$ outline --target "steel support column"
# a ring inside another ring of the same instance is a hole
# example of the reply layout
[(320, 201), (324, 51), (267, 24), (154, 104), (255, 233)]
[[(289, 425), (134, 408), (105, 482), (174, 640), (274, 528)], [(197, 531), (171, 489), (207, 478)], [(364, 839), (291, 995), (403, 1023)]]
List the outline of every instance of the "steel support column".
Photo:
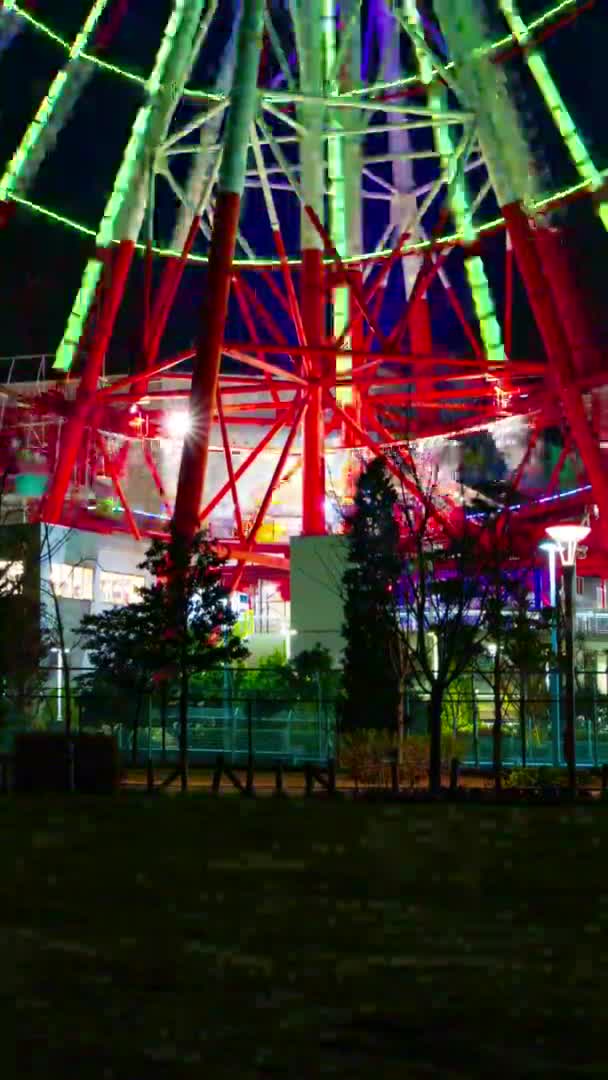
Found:
[(210, 436), (219, 372), (241, 200), (245, 179), (250, 128), (255, 116), (257, 101), (257, 79), (263, 27), (264, 0), (243, 0), (243, 11), (237, 43), (237, 56), (214, 219), (206, 286), (202, 307), (199, 337), (193, 373), (190, 403), (192, 433), (185, 439), (180, 467), (174, 513), (174, 524), (178, 533), (185, 537), (192, 537), (199, 527), (199, 515), (205, 480)]
[[(303, 444), (303, 506), (302, 529), (304, 535), (323, 535), (325, 531), (325, 477), (322, 366), (322, 356), (312, 353), (310, 368), (310, 394), (304, 417)], [(322, 255), (319, 250), (310, 249), (303, 252), (302, 265), (302, 295), (301, 304), (305, 333), (309, 344), (321, 344), (323, 340), (325, 309)]]
[(123, 295), (134, 252), (134, 242), (124, 240), (119, 246), (113, 263), (109, 288), (103, 303), (101, 316), (79, 385), (72, 413), (63, 428), (56, 468), (41, 504), (40, 519), (52, 523), (60, 522), (63, 505), (80, 448), (90, 409), (95, 400), (95, 393), (118, 311)]
[[(326, 299), (324, 289), (322, 252), (323, 242), (310, 216), (325, 220), (325, 194), (326, 156), (323, 138), (324, 109), (319, 103), (325, 93), (324, 70), (327, 63), (327, 21), (323, 19), (325, 8), (323, 0), (291, 0), (300, 65), (300, 84), (303, 92), (316, 101), (298, 106), (298, 118), (306, 129), (301, 145), (302, 174), (301, 179), (304, 206), (301, 218), (302, 263), (300, 284), (302, 321), (307, 345), (314, 347), (323, 344), (326, 328)], [(309, 356), (308, 375), (311, 389), (304, 415), (303, 428), (302, 528), (304, 535), (321, 535), (325, 533), (325, 479), (322, 378), (326, 366), (322, 354), (313, 352)]]

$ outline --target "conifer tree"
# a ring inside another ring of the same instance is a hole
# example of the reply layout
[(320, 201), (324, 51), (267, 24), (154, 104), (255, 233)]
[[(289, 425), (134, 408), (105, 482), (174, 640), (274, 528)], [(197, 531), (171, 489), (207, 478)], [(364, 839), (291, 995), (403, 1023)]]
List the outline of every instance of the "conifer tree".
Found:
[[(150, 685), (156, 676), (164, 676), (176, 682), (179, 688), (180, 764), (182, 789), (187, 788), (188, 716), (188, 697), (191, 677), (225, 663), (232, 663), (247, 657), (247, 649), (233, 631), (236, 616), (230, 607), (228, 592), (222, 582), (221, 572), (224, 562), (202, 531), (189, 542), (173, 531), (167, 539), (154, 540), (139, 568), (146, 570), (153, 582), (141, 589), (139, 602), (128, 606), (120, 616), (99, 615), (85, 619), (85, 633), (92, 646), (92, 660), (108, 670), (122, 674), (140, 685)], [(95, 649), (96, 626), (99, 630), (98, 653)]]
[(344, 600), (344, 687), (345, 691), (344, 728), (385, 728), (397, 723), (402, 704), (402, 680), (393, 655), (393, 646), (400, 641), (396, 597), (402, 565), (399, 549), (399, 530), (395, 515), (397, 495), (384, 461), (375, 457), (359, 476), (354, 502), (355, 510), (348, 535), (349, 562), (343, 578)]

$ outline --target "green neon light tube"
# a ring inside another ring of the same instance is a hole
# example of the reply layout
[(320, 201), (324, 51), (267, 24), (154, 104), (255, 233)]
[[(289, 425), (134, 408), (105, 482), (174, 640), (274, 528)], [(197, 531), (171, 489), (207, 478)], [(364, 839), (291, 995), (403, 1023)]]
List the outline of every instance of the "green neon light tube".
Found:
[[(147, 84), (147, 102), (139, 110), (109, 199), (96, 238), (97, 245), (102, 248), (108, 247), (116, 238), (114, 234), (117, 221), (130, 192), (142, 151), (145, 146), (152, 115), (173, 50), (179, 46), (178, 32), (191, 5), (188, 0), (176, 0), (174, 9), (166, 26), (153, 69)], [(93, 258), (87, 263), (82, 283), (55, 358), (54, 369), (66, 372), (71, 367), (102, 272), (103, 265), (99, 258)]]
[[(327, 141), (329, 231), (338, 254), (343, 258), (348, 254), (346, 190), (346, 181), (344, 168), (343, 139), (330, 136)], [(337, 93), (338, 85), (328, 85), (330, 74), (335, 70), (337, 50), (336, 10), (334, 0), (322, 0), (322, 35), (324, 70), (327, 94)], [(334, 289), (332, 311), (332, 330), (338, 338), (349, 323), (349, 291), (346, 286)], [(352, 366), (349, 357), (344, 354), (336, 358), (337, 372), (342, 375), (347, 374)], [(352, 390), (349, 386), (337, 389), (337, 399), (342, 405), (352, 401)], [(329, 110), (329, 122), (331, 127), (340, 124), (340, 120)]]
[[(467, 256), (464, 261), (465, 270), (482, 339), (488, 360), (497, 362), (504, 361), (505, 356), (503, 340), (490, 287), (482, 260), (479, 256)], [(465, 177), (460, 172), (451, 184), (450, 205), (458, 232), (468, 244), (476, 239), (476, 231), (472, 222), (469, 197)], [(446, 95), (444, 91), (432, 86), (434, 75), (431, 58), (413, 42), (422, 83), (428, 87), (427, 98), (430, 108), (439, 114), (446, 104)], [(448, 125), (440, 125), (433, 128), (435, 145), (440, 155), (442, 167), (446, 171), (454, 152), (454, 146)], [(406, 0), (407, 19), (417, 29), (422, 29), (416, 0)]]
[[(13, 0), (5, 0), (5, 8), (9, 7), (24, 18), (35, 30), (52, 40), (68, 53), (70, 49), (70, 44), (41, 20), (35, 17)], [(570, 10), (577, 7), (579, 0), (561, 0), (561, 2), (549, 8), (528, 23), (528, 31), (531, 35)], [(110, 63), (96, 56), (83, 52), (81, 57), (114, 75), (144, 85), (146, 80), (142, 77), (119, 66)], [(486, 51), (490, 54), (511, 45), (515, 39), (511, 33), (487, 45)], [(207, 100), (210, 96), (208, 90), (197, 88), (185, 89), (185, 96), (193, 98), (203, 98)], [(453, 69), (453, 63), (446, 64), (446, 70)], [(418, 78), (413, 78), (412, 83), (417, 82)]]
[[(549, 111), (570, 155), (572, 161), (582, 179), (588, 181), (595, 190), (602, 186), (603, 178), (592, 159), (571, 115), (560, 94), (556, 84), (540, 51), (533, 46), (523, 51), (525, 60), (540, 90)], [(531, 36), (530, 30), (518, 12), (516, 3), (511, 0), (497, 0), (514, 39), (524, 47), (530, 42)], [(604, 226), (608, 231), (608, 203), (602, 202), (598, 210), (598, 214)]]
[[(101, 17), (110, 0), (96, 0), (81, 30), (68, 50), (68, 64), (55, 76), (48, 93), (43, 99), (34, 118), (6, 169), (4, 175), (0, 181), (0, 201), (5, 201), (17, 187), (28, 159), (35, 147), (43, 141), (48, 124), (61, 99), (71, 76), (94, 32)], [(16, 4), (14, 10), (19, 11)]]
[[(95, 229), (53, 211), (24, 197), (14, 196), (12, 200), (32, 212), (80, 233), (94, 238), (96, 234)], [(531, 211), (539, 213), (546, 212), (560, 203), (590, 191), (591, 185), (585, 180), (566, 188), (558, 190), (532, 202)], [(424, 240), (404, 245), (403, 254), (421, 254), (432, 249), (438, 241), (444, 246), (454, 245), (468, 242), (466, 237), (460, 232), (452, 232), (430, 241)], [(375, 252), (362, 252), (352, 253), (344, 257), (345, 264), (364, 264), (375, 259), (386, 258), (392, 254), (392, 248), (385, 248)], [(281, 263), (275, 258), (268, 257), (259, 259), (235, 258), (234, 265), (240, 268), (259, 268), (280, 267)], [(505, 224), (503, 217), (499, 216), (477, 227), (477, 236), (486, 235), (503, 228)], [(151, 250), (154, 255), (166, 258), (180, 258), (182, 253), (179, 249), (161, 247), (154, 245)], [(200, 255), (191, 253), (187, 260), (192, 264), (206, 265), (208, 259), (206, 255)], [(288, 258), (289, 265), (296, 266), (300, 265), (300, 258), (292, 256)], [(147, 244), (137, 243), (135, 248), (144, 254), (148, 249)], [(608, 181), (608, 169), (601, 171), (602, 181)], [(333, 260), (328, 256), (324, 261), (330, 264)]]

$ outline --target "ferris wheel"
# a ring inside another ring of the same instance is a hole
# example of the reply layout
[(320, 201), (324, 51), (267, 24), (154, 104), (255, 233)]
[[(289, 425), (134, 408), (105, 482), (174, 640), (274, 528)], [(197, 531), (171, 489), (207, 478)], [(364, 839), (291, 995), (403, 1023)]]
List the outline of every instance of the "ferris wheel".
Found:
[[(145, 9), (148, 24), (158, 23), (155, 56), (145, 77), (120, 64), (112, 55), (113, 36), (138, 7), (137, 0), (96, 0), (70, 39), (16, 0), (5, 0), (0, 13), (0, 44), (17, 31), (47, 37), (57, 50), (57, 72), (0, 177), (0, 215), (10, 229), (15, 204), (91, 238), (91, 247), (44, 385), (35, 393), (4, 385), (3, 428), (27, 442), (34, 427), (40, 485), (30, 511), (46, 521), (129, 529), (137, 537), (158, 528), (162, 516), (190, 534), (225, 506), (235, 525), (229, 544), (240, 564), (274, 562), (259, 540), (285, 474), (298, 474), (298, 530), (315, 536), (327, 531), (328, 493), (348, 458), (380, 453), (441, 454), (453, 463), (470, 435), (516, 433), (509, 461), (511, 491), (522, 490), (522, 514), (539, 502), (592, 502), (608, 515), (608, 477), (603, 456), (605, 396), (601, 348), (557, 210), (580, 198), (594, 207), (597, 230), (608, 229), (607, 173), (595, 160), (543, 51), (547, 38), (564, 33), (594, 5), (562, 0), (529, 17), (515, 0), (252, 0), (179, 0)], [(44, 200), (44, 163), (62, 152), (62, 133), (75, 122), (92, 79), (121, 80), (132, 107), (128, 137), (98, 221), (75, 220)], [(105, 367), (130, 274), (143, 263), (144, 324), (131, 371), (108, 379)], [(177, 348), (180, 291), (186, 282), (200, 304), (199, 329)], [(138, 515), (131, 505), (132, 463), (149, 475), (158, 514)], [(525, 109), (531, 104), (552, 138), (551, 168), (526, 130)], [(561, 431), (552, 467), (538, 470), (538, 448), (546, 431)], [(108, 483), (115, 504), (103, 518), (89, 492), (97, 481)], [(536, 325), (539, 345), (528, 355), (516, 338), (520, 321)], [(463, 489), (447, 471), (440, 497), (449, 508)], [(245, 504), (253, 471), (265, 488), (251, 515)], [(568, 462), (576, 480), (570, 496), (559, 487)]]

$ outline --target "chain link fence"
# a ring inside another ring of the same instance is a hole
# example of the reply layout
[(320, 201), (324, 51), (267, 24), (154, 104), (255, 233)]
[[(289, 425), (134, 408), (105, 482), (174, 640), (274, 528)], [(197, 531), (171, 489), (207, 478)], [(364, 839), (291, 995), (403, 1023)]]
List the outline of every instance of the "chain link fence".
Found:
[[(229, 764), (238, 765), (252, 757), (261, 764), (279, 762), (294, 766), (307, 762), (325, 764), (336, 756), (336, 688), (331, 676), (296, 686), (280, 675), (274, 676), (265, 671), (259, 688), (251, 687), (257, 673), (251, 669), (240, 670), (223, 669), (199, 681), (190, 694), (188, 704), (188, 748), (191, 764), (213, 764), (220, 753)], [(69, 722), (72, 731), (100, 731), (115, 734), (124, 764), (143, 765), (150, 761), (173, 764), (178, 760), (180, 724), (179, 698), (176, 688), (169, 686), (150, 694), (107, 688), (99, 692), (73, 690), (68, 697), (63, 683), (49, 692), (20, 696), (6, 694), (0, 698), (0, 751), (11, 754), (17, 732), (32, 730), (65, 731)]]
[[(339, 755), (340, 727), (340, 695), (338, 674), (297, 686), (282, 674), (265, 676), (254, 689), (256, 674), (252, 669), (224, 670), (211, 672), (192, 691), (188, 704), (188, 746), (192, 764), (211, 765), (220, 753), (228, 763), (241, 764), (251, 756), (261, 765), (278, 761), (294, 766), (307, 762), (323, 764)], [(69, 706), (73, 730), (111, 732), (116, 734), (124, 762), (142, 765), (149, 760), (170, 765), (177, 761), (179, 741), (179, 709), (177, 692), (173, 687), (147, 695), (114, 689), (96, 693), (71, 692), (69, 705), (64, 684), (33, 695), (0, 695), (0, 752), (11, 753), (16, 732), (28, 730), (65, 730)], [(504, 766), (564, 766), (564, 695), (558, 672), (550, 675), (530, 676), (522, 708), (520, 686), (508, 686), (502, 701), (502, 758)], [(456, 737), (462, 765), (485, 768), (492, 764), (492, 730), (495, 709), (492, 688), (486, 681), (466, 675), (446, 696), (442, 718), (443, 732)], [(577, 672), (576, 721), (576, 760), (580, 767), (608, 764), (608, 692), (603, 692), (596, 672)], [(428, 700), (421, 692), (406, 694), (407, 728), (416, 735), (428, 733)], [(379, 718), (378, 726), (394, 730), (394, 717)]]
[[(529, 675), (523, 688), (519, 681), (505, 680), (505, 691), (501, 698), (502, 726), (502, 759), (504, 766), (564, 766), (565, 693), (560, 672), (544, 673)], [(484, 679), (465, 676), (445, 697), (441, 728), (458, 738), (462, 764), (485, 768), (492, 764), (492, 731), (495, 715), (495, 704), (492, 686)], [(608, 761), (608, 693), (599, 689), (597, 672), (577, 671), (575, 740), (577, 764), (582, 767), (596, 767)], [(428, 725), (428, 700), (422, 695), (409, 694), (406, 701), (411, 730), (420, 734), (426, 733)]]

